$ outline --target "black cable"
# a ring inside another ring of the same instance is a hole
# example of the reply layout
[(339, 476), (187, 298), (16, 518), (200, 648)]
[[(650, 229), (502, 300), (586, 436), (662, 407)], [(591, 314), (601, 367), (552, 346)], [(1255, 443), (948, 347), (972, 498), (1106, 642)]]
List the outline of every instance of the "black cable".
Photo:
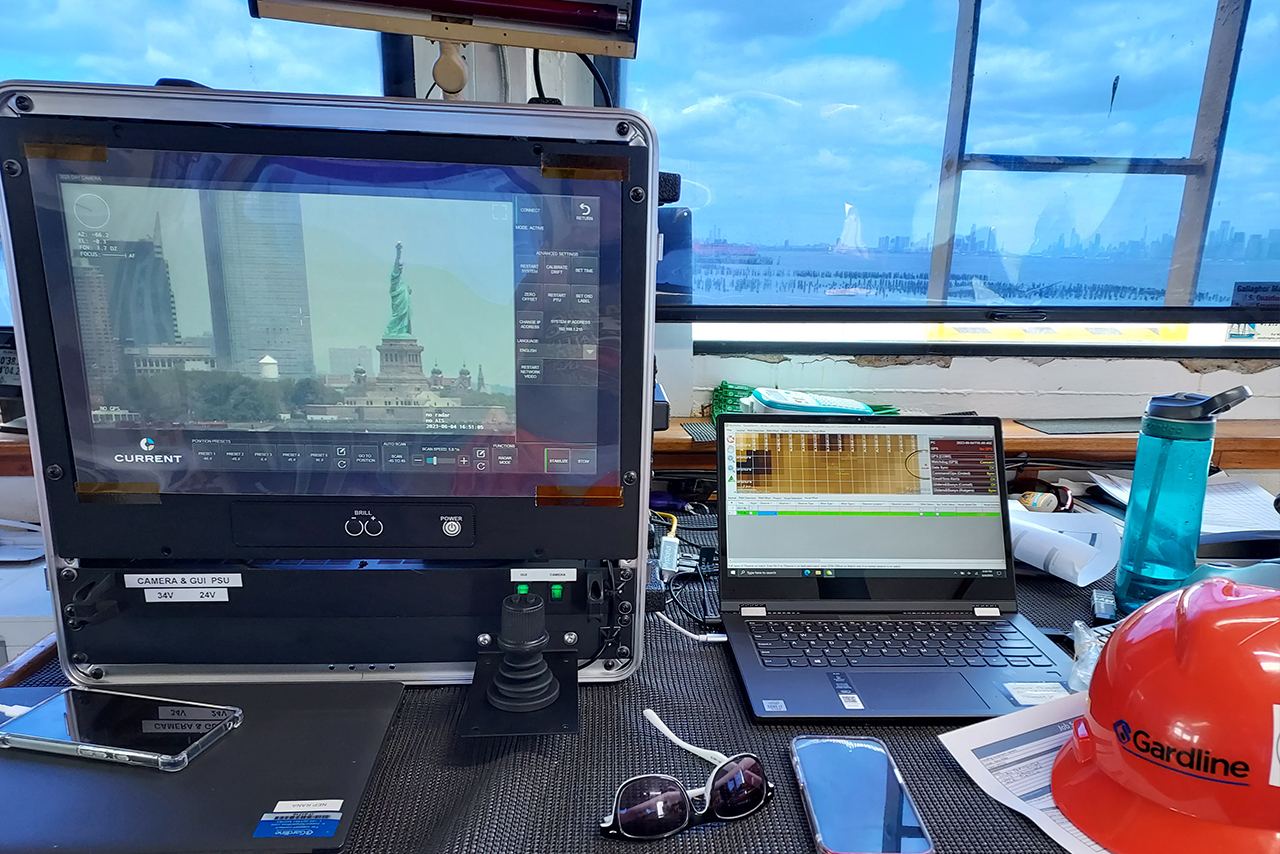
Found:
[(436, 88), (438, 88), (438, 82), (433, 82), (431, 86), (427, 92), (424, 96), (424, 100), (429, 99)]
[(685, 585), (675, 583), (682, 578), (699, 576), (696, 570), (687, 570), (676, 573), (666, 584), (669, 601), (675, 604), (680, 611), (691, 620), (704, 627), (714, 628), (721, 624), (709, 614), (699, 615), (693, 612), (678, 595), (681, 590), (685, 589)]
[[(660, 517), (651, 516), (650, 522), (651, 532), (655, 526), (661, 529), (657, 535), (658, 539), (669, 535), (670, 523)], [(682, 543), (700, 549), (716, 546), (683, 536), (678, 526), (675, 538)], [(705, 533), (718, 530), (715, 528), (687, 527), (686, 530)], [(679, 524), (683, 527), (683, 523)]]
[(707, 616), (708, 621), (712, 620), (717, 609), (712, 605), (710, 591), (710, 586), (709, 581), (705, 573), (701, 560), (698, 562), (697, 571), (701, 588), (703, 603), (703, 611)]
[(542, 79), (540, 63), (540, 49), (534, 47), (532, 55), (532, 61), (535, 89), (538, 97), (542, 99), (546, 97)]
[(611, 108), (615, 106), (612, 94), (603, 76), (591, 58), (584, 53), (578, 53), (577, 55), (589, 71), (594, 79), (596, 84), (600, 91), (605, 108)]
[(614, 566), (612, 562), (607, 562), (607, 568), (609, 579), (608, 589), (609, 593), (609, 605), (606, 615), (606, 624), (600, 628), (600, 642), (592, 657), (585, 662), (578, 665), (577, 670), (581, 671), (593, 664), (602, 656), (610, 641), (618, 636), (613, 626), (616, 601), (619, 595), (617, 582), (614, 573)]
[[(700, 549), (707, 548), (718, 548), (716, 545), (700, 542), (686, 537), (677, 532), (676, 537), (680, 542)], [(708, 532), (714, 529), (692, 529), (695, 530), (703, 530)]]
[(678, 592), (685, 588), (668, 584), (668, 598), (671, 603), (675, 604), (680, 611), (690, 620), (703, 627), (710, 628), (716, 627), (705, 618), (694, 613), (679, 597)]

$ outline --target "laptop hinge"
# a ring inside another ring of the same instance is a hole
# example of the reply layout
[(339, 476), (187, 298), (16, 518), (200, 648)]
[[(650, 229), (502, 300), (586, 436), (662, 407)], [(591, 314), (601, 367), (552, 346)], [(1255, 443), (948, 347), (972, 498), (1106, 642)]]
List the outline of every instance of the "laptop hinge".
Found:
[(740, 615), (743, 617), (763, 617), (767, 616), (767, 610), (765, 606), (742, 606), (740, 610)]
[(974, 606), (974, 616), (985, 617), (998, 617), (1002, 615), (1001, 609), (997, 606)]

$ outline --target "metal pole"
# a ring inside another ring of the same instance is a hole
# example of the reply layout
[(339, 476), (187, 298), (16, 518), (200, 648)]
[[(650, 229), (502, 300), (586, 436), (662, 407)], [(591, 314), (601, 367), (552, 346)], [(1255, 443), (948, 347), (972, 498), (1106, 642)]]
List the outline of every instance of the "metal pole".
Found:
[(1191, 306), (1194, 300), (1214, 194), (1218, 177), (1222, 150), (1251, 0), (1219, 0), (1209, 47), (1204, 80), (1190, 154), (1190, 159), (1203, 165), (1201, 171), (1186, 178), (1166, 291), (1165, 306)]
[(951, 269), (967, 128), (971, 100), (981, 0), (960, 0), (951, 88), (940, 175), (928, 290), (928, 304), (938, 306), (945, 305)]

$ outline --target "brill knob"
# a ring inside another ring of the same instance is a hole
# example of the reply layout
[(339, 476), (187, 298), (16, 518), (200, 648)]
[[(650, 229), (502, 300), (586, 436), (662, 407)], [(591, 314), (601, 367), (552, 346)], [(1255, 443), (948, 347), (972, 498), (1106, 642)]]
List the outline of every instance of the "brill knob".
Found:
[(533, 593), (508, 595), (504, 600), (501, 618), (501, 628), (500, 643), (505, 642), (504, 648), (527, 649), (541, 641), (545, 642), (548, 638), (546, 630), (545, 605), (541, 596)]

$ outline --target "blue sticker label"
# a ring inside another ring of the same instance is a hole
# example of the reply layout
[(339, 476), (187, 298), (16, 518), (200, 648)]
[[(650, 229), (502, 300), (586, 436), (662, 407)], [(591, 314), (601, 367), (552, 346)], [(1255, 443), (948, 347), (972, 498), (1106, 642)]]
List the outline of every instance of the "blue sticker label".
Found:
[(284, 812), (264, 813), (253, 834), (253, 838), (328, 838), (336, 835), (342, 816), (342, 812), (316, 812), (312, 813), (300, 812), (294, 813)]

